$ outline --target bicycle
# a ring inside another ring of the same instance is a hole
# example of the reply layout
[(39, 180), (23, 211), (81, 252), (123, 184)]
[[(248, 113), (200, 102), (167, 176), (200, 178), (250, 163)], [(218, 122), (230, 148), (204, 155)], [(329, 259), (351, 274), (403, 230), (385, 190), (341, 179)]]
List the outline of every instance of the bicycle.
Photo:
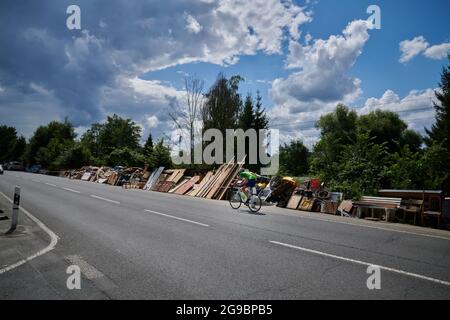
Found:
[(239, 187), (237, 188), (233, 188), (230, 195), (229, 202), (231, 207), (236, 210), (240, 208), (242, 204), (246, 205), (252, 213), (258, 213), (262, 206), (262, 202), (261, 198), (257, 195), (253, 193), (249, 201), (247, 201), (248, 197), (246, 193), (242, 191), (243, 187)]

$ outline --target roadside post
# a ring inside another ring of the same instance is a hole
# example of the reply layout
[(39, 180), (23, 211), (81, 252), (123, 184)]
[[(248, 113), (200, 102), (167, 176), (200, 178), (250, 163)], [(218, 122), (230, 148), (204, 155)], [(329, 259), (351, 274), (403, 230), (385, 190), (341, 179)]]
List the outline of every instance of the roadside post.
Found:
[(20, 192), (21, 190), (19, 186), (15, 186), (14, 195), (13, 206), (12, 211), (11, 224), (10, 229), (5, 233), (8, 234), (12, 234), (16, 229), (18, 222), (18, 218), (20, 202)]

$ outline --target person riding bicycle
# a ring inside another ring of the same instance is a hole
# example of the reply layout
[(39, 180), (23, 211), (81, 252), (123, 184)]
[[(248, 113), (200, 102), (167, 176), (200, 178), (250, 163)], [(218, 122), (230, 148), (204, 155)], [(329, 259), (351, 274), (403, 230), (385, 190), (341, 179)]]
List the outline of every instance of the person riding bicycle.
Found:
[(253, 193), (256, 194), (256, 190), (254, 190), (256, 186), (257, 179), (257, 175), (256, 174), (249, 171), (250, 170), (241, 169), (239, 173), (239, 176), (247, 181), (246, 183), (248, 194), (247, 204), (249, 202)]

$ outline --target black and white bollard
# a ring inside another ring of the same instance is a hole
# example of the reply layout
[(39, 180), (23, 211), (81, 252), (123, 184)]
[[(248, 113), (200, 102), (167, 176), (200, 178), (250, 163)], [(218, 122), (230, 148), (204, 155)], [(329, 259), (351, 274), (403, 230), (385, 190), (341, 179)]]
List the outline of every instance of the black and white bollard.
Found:
[(19, 186), (16, 186), (14, 192), (14, 196), (12, 212), (11, 223), (10, 229), (5, 233), (7, 234), (11, 234), (16, 230), (18, 222), (18, 218), (20, 202), (20, 190), (21, 190)]

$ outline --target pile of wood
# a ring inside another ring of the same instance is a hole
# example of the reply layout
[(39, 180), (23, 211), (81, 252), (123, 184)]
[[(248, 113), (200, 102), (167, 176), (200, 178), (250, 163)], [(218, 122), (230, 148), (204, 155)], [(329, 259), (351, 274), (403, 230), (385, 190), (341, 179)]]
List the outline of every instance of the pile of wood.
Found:
[(155, 169), (148, 179), (143, 190), (148, 190), (178, 194), (205, 198), (222, 200), (226, 198), (231, 183), (238, 174), (244, 163), (243, 161), (238, 163), (231, 161), (229, 163), (221, 165), (218, 169), (205, 172), (189, 170), (185, 169), (166, 170), (162, 167)]
[(219, 168), (214, 174), (210, 176), (209, 180), (207, 181), (201, 186), (197, 188), (198, 190), (195, 194), (196, 197), (200, 197), (204, 198), (221, 200), (225, 199), (228, 190), (232, 181), (238, 174), (240, 170), (244, 164), (244, 161), (236, 163), (234, 161), (230, 161), (230, 162), (219, 167)]

